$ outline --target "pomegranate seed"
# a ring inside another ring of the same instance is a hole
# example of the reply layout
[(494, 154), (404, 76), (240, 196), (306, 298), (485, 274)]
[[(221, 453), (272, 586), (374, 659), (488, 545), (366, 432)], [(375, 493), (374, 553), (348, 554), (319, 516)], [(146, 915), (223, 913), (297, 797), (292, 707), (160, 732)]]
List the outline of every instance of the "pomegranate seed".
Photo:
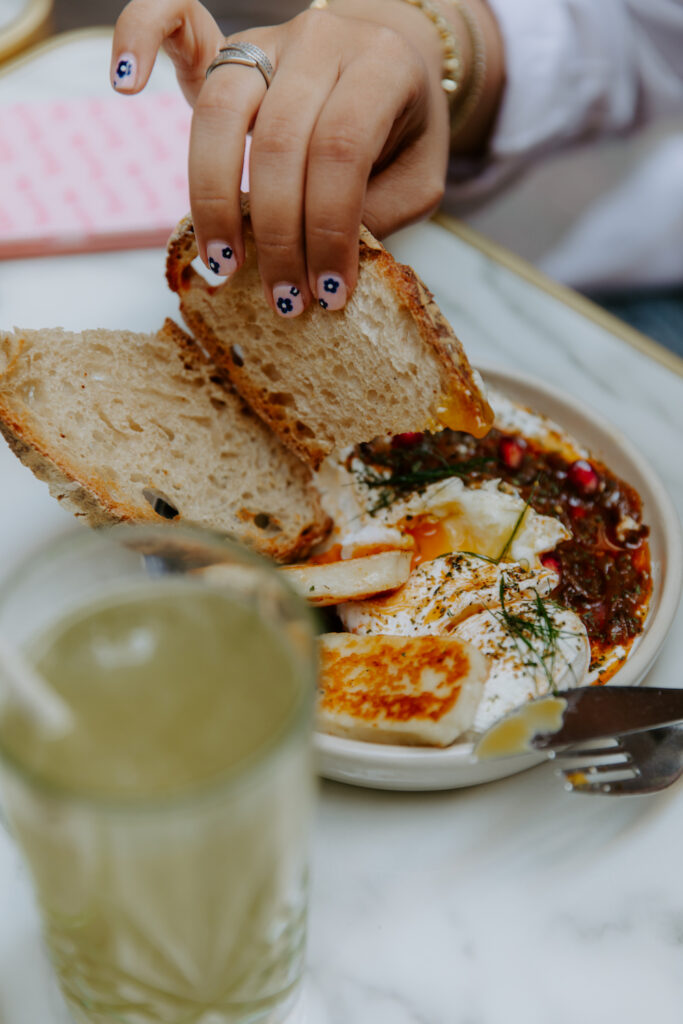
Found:
[(408, 448), (418, 443), (422, 440), (424, 435), (419, 432), (407, 432), (396, 435), (392, 438), (391, 444), (393, 448)]
[(568, 475), (568, 477), (573, 486), (581, 493), (585, 495), (592, 495), (596, 493), (598, 489), (600, 481), (598, 474), (591, 464), (585, 460), (581, 459), (574, 462), (571, 466)]
[(561, 575), (561, 566), (558, 557), (552, 553), (546, 553), (541, 556), (540, 560), (543, 566), (555, 572), (559, 575)]
[(607, 608), (604, 602), (600, 602), (590, 606), (586, 609), (587, 617), (592, 625), (594, 634), (603, 630), (605, 626), (607, 618)]
[(499, 443), (499, 458), (506, 467), (510, 469), (518, 469), (521, 465), (523, 460), (526, 447), (526, 443), (521, 439), (508, 437), (502, 437)]

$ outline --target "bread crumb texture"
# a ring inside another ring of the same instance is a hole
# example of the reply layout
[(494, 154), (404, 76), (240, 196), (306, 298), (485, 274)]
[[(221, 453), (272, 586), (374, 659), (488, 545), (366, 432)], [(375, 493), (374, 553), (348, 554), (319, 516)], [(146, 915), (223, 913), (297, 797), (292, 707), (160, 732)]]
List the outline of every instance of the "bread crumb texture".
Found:
[(117, 521), (177, 521), (209, 527), (231, 535), (284, 562), (301, 558), (325, 535), (328, 525), (307, 467), (286, 450), (230, 386), (225, 385), (194, 342), (170, 320), (159, 333), (146, 335), (97, 329), (76, 334), (59, 330), (17, 331), (0, 335), (0, 429), (17, 455), (49, 486), (53, 494), (95, 525)]

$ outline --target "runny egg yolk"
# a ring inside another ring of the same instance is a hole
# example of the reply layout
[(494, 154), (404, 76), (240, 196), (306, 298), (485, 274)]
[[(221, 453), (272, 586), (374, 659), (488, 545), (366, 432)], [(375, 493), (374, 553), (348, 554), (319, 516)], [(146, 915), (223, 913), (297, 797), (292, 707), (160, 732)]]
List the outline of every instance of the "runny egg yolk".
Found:
[(510, 536), (510, 529), (507, 523), (501, 522), (494, 528), (490, 522), (478, 528), (477, 523), (460, 512), (438, 518), (431, 514), (408, 517), (398, 524), (398, 528), (404, 533), (412, 537), (415, 544), (415, 553), (412, 566), (414, 568), (424, 562), (432, 560), (445, 554), (457, 551), (471, 552), (490, 558), (496, 558)]
[(399, 526), (402, 532), (411, 536), (415, 544), (415, 552), (412, 563), (412, 569), (425, 562), (432, 560), (453, 550), (453, 544), (450, 532), (446, 527), (443, 520), (435, 518), (428, 516), (417, 516), (403, 521)]
[(497, 534), (484, 536), (463, 516), (454, 515), (437, 518), (431, 515), (420, 515), (405, 520), (399, 524), (400, 531), (412, 537), (415, 544), (415, 553), (412, 565), (413, 569), (422, 563), (455, 551), (468, 551), (495, 558), (500, 546)]

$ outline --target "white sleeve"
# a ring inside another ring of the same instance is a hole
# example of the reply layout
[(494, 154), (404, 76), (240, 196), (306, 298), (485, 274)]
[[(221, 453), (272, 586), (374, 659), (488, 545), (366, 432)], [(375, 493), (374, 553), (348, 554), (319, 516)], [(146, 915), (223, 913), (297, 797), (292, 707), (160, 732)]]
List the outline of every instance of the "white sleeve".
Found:
[(453, 163), (453, 178), (470, 179), (475, 194), (488, 190), (502, 177), (534, 157), (575, 141), (626, 130), (659, 115), (683, 110), (683, 0), (488, 0), (499, 24), (505, 45), (506, 85), (485, 168), (480, 175), (473, 175), (474, 168)]

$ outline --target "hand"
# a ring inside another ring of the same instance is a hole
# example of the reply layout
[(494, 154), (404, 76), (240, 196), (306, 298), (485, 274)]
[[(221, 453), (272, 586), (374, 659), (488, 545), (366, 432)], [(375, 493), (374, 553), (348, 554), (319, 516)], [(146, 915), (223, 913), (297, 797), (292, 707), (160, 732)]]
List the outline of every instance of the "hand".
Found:
[[(357, 281), (358, 233), (361, 221), (379, 238), (432, 212), (443, 194), (448, 155), (448, 107), (440, 86), (441, 46), (435, 30), (419, 9), (391, 0), (337, 0), (333, 11), (306, 11), (281, 26), (249, 30), (230, 38), (251, 41), (267, 53), (276, 71), (269, 90), (259, 70), (237, 65), (221, 65), (205, 80), (205, 70), (225, 41), (216, 23), (198, 0), (132, 0), (119, 17), (113, 43), (112, 82), (119, 91), (139, 92), (146, 84), (160, 45), (172, 57), (183, 93), (194, 108), (190, 146), (189, 173), (192, 214), (201, 258), (227, 277), (245, 260), (239, 192), (246, 135), (251, 130), (250, 207), (260, 271), (269, 304), (283, 315), (298, 315), (308, 303), (323, 298), (331, 310), (343, 306)], [(278, 310), (277, 298), (293, 287), (300, 295)], [(385, 11), (403, 31), (380, 24)]]

